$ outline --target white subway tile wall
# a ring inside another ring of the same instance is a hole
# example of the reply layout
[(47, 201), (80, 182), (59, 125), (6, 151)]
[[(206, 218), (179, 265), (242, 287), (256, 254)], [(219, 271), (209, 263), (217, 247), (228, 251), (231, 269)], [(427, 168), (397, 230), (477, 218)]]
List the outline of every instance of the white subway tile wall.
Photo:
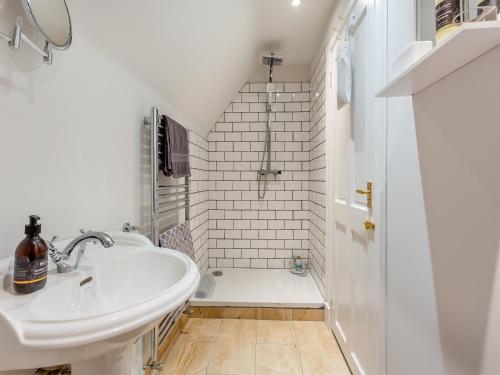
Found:
[(195, 252), (195, 261), (202, 275), (208, 267), (208, 239), (209, 177), (208, 165), (209, 161), (209, 146), (207, 140), (190, 130), (189, 138), (190, 140), (190, 160), (191, 176), (189, 180), (190, 186), (190, 224)]
[(326, 220), (326, 108), (326, 70), (325, 53), (323, 53), (317, 62), (312, 76), (311, 83), (310, 99), (311, 107), (311, 121), (309, 137), (310, 151), (309, 215), (309, 242), (311, 269), (311, 273), (316, 282), (321, 293), (326, 299)]
[(310, 92), (309, 83), (299, 83), (275, 83), (277, 92), (274, 99), (272, 119), (272, 168), (282, 170), (282, 174), (276, 177), (268, 177), (268, 190), (264, 200), (258, 200), (257, 170), (260, 170), (266, 135), (266, 103), (268, 99), (265, 83), (248, 83), (240, 91), (208, 135), (209, 147), (209, 267), (276, 268), (285, 268), (292, 257), (297, 255), (309, 259), (309, 173), (310, 157), (309, 142)]

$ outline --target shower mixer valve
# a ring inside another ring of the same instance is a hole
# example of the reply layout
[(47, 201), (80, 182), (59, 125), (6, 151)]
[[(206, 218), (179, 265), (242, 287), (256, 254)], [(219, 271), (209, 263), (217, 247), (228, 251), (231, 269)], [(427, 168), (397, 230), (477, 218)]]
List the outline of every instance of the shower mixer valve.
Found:
[(281, 175), (282, 171), (280, 170), (259, 170), (258, 173), (260, 175), (272, 175), (276, 176), (277, 175)]

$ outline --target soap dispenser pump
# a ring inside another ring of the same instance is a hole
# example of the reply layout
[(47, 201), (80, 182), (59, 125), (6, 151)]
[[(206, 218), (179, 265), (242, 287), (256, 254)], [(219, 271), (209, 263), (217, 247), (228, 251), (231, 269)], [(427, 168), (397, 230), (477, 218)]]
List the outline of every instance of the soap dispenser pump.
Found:
[(41, 230), (41, 226), (38, 222), (41, 218), (35, 215), (31, 215), (29, 224), (25, 226), (25, 232), (26, 236), (18, 245), (15, 252), (15, 259), (13, 283), (14, 289), (17, 293), (24, 294), (32, 293), (41, 289), (45, 286), (47, 280), (48, 266), (48, 247), (46, 243), (40, 236)]

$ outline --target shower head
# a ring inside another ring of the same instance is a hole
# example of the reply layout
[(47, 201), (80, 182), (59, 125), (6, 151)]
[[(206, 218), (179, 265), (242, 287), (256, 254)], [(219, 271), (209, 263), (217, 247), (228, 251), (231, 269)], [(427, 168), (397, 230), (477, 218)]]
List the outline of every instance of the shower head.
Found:
[(276, 56), (273, 54), (265, 56), (263, 56), (262, 61), (262, 63), (265, 65), (278, 65), (276, 66), (282, 65), (282, 64), (284, 60), (282, 57)]
[(278, 66), (282, 65), (284, 59), (281, 57), (277, 56), (276, 57), (274, 53), (272, 53), (269, 55), (263, 56), (262, 61), (264, 65), (268, 65), (269, 67), (269, 83), (272, 83), (273, 79), (273, 68), (276, 64)]

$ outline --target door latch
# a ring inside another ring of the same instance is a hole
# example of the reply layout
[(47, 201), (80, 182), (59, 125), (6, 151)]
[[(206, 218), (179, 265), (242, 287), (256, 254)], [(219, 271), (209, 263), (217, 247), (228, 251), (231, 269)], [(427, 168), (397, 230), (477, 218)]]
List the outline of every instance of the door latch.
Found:
[(365, 230), (370, 231), (376, 230), (375, 229), (376, 226), (375, 223), (368, 219), (366, 221), (365, 219), (364, 226)]

